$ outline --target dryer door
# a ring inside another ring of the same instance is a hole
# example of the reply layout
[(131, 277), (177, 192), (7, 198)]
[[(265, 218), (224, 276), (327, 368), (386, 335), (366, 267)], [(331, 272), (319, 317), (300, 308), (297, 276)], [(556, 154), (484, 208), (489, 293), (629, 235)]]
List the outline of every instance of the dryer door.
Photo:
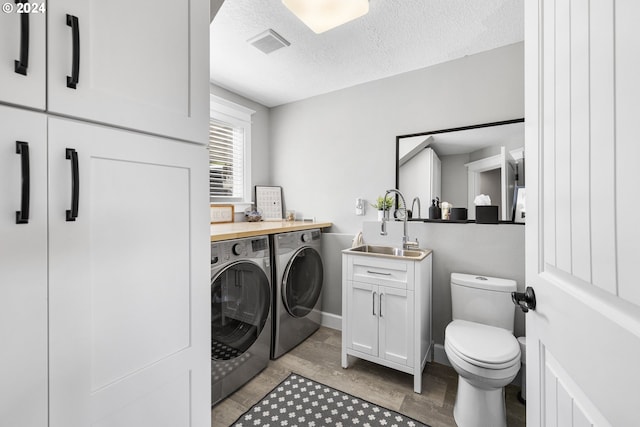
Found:
[(305, 247), (295, 253), (286, 268), (284, 273), (282, 285), (282, 296), (284, 305), (289, 313), (293, 316), (299, 318), (307, 316), (313, 309), (317, 302), (321, 294), (323, 281), (323, 266), (320, 254), (314, 249), (310, 247)]
[(258, 338), (264, 327), (269, 315), (271, 295), (269, 281), (265, 271), (252, 262), (248, 261), (239, 261), (226, 267), (211, 279), (212, 329), (212, 359), (219, 360), (228, 360), (239, 356), (249, 349)]

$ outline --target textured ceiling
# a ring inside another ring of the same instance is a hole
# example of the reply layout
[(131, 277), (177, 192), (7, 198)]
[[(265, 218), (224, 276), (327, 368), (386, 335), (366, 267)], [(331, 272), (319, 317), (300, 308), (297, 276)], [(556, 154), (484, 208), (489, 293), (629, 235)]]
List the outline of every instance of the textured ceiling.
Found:
[[(316, 34), (295, 17), (279, 0), (226, 0), (211, 24), (211, 61), (210, 78), (213, 83), (267, 106), (271, 107), (444, 62), (465, 56), (522, 41), (524, 32), (523, 0), (370, 0), (370, 12), (363, 17), (321, 34)], [(273, 29), (292, 44), (266, 56), (246, 41), (268, 29)]]

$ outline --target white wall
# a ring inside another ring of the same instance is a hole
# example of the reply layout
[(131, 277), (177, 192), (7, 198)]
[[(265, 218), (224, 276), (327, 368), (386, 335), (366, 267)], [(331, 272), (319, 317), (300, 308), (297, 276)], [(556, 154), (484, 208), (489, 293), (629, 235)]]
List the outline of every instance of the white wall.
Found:
[[(251, 155), (252, 162), (251, 173), (251, 182), (252, 193), (254, 185), (271, 185), (270, 180), (270, 176), (271, 152), (269, 148), (270, 109), (260, 104), (243, 97), (213, 84), (210, 84), (210, 93), (251, 109), (256, 112), (252, 116), (252, 127), (251, 132), (252, 136)], [(243, 212), (236, 213), (236, 221), (243, 220)], [(253, 192), (251, 196), (253, 200)]]

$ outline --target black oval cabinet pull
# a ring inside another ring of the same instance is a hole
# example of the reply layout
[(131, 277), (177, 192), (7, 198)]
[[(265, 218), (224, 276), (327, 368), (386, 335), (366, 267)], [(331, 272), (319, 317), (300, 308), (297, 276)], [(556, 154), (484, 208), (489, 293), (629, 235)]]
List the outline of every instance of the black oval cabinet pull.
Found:
[(513, 303), (517, 306), (521, 308), (523, 312), (527, 313), (530, 310), (535, 310), (536, 306), (536, 300), (535, 293), (532, 287), (528, 286), (524, 293), (514, 292), (511, 293)]
[(72, 15), (66, 14), (66, 20), (67, 26), (70, 26), (72, 31), (72, 43), (73, 47), (72, 64), (72, 75), (67, 77), (67, 87), (75, 90), (79, 81), (80, 61), (80, 44), (79, 21), (77, 17)]
[(71, 189), (72, 194), (71, 209), (66, 211), (66, 221), (75, 221), (78, 216), (79, 200), (79, 167), (78, 156), (76, 150), (70, 148), (66, 148), (66, 159), (70, 159), (71, 161), (72, 172)]
[[(22, 75), (27, 75), (29, 52), (29, 13), (21, 13), (20, 16), (21, 25), (20, 34), (20, 56), (19, 60), (15, 60), (15, 72)], [(15, 4), (24, 3), (28, 0), (15, 0)]]
[(30, 168), (29, 147), (27, 142), (21, 141), (16, 141), (16, 153), (21, 156), (21, 173), (22, 177), (21, 192), (21, 207), (19, 211), (16, 211), (16, 224), (27, 224), (29, 219), (30, 199)]

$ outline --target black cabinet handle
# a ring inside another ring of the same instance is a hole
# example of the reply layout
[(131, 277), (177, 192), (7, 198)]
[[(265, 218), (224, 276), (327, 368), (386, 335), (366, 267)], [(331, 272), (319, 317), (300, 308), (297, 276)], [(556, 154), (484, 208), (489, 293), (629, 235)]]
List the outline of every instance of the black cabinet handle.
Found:
[[(28, 62), (29, 54), (29, 13), (22, 13), (20, 17), (21, 22), (20, 39), (20, 56), (19, 60), (15, 60), (15, 72), (22, 75), (27, 75)], [(24, 3), (28, 0), (15, 0), (15, 4)]]
[(72, 75), (67, 77), (67, 87), (70, 88), (75, 89), (79, 81), (80, 61), (80, 44), (79, 21), (77, 17), (72, 15), (66, 14), (66, 20), (67, 26), (70, 26), (72, 30), (72, 42), (73, 46), (72, 65)]
[(20, 211), (16, 211), (16, 224), (27, 224), (29, 219), (30, 197), (30, 163), (28, 142), (16, 141), (16, 153), (21, 156), (21, 173), (22, 177), (21, 192), (21, 207)]
[(79, 198), (79, 167), (78, 156), (76, 150), (70, 148), (66, 148), (66, 159), (70, 159), (71, 161), (72, 172), (71, 189), (72, 194), (71, 209), (66, 211), (66, 221), (75, 221), (78, 216)]

